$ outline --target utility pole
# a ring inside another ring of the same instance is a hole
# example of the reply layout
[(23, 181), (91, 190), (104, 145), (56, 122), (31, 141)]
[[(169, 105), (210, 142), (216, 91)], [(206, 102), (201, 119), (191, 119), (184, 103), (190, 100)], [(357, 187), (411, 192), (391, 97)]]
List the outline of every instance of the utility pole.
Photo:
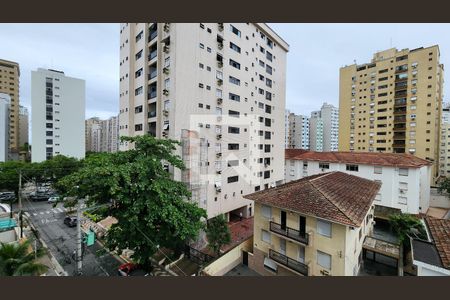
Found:
[(22, 170), (20, 170), (19, 173), (19, 181), (18, 198), (19, 212), (20, 230), (20, 238), (23, 238), (23, 225), (22, 208), (21, 194), (22, 192)]

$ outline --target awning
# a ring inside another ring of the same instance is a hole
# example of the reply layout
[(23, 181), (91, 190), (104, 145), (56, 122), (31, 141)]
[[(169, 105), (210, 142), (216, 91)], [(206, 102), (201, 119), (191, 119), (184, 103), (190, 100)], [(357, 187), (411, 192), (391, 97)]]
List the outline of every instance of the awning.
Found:
[(15, 219), (7, 218), (5, 219), (0, 219), (0, 230), (13, 228), (17, 226), (16, 220)]

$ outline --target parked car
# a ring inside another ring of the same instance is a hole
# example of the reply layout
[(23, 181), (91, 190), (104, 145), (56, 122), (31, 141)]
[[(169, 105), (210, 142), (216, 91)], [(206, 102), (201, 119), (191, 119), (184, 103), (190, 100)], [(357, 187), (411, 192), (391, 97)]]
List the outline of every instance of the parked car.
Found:
[(77, 226), (77, 218), (72, 216), (66, 216), (64, 220), (64, 224), (70, 227), (74, 227)]
[(10, 191), (6, 192), (0, 192), (0, 202), (13, 200), (15, 197), (15, 193), (13, 192), (9, 192)]
[(132, 263), (124, 263), (126, 264), (122, 264), (118, 269), (118, 275), (121, 276), (149, 276), (149, 273), (144, 270), (141, 265)]
[(49, 203), (55, 203), (59, 201), (59, 196), (51, 196), (53, 197), (49, 197), (47, 201)]

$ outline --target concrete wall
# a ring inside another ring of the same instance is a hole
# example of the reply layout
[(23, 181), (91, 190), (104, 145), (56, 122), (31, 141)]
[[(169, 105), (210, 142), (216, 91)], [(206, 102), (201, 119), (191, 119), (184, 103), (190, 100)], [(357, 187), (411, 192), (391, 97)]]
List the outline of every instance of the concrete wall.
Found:
[(13, 229), (10, 230), (1, 232), (0, 233), (0, 242), (4, 243), (8, 243), (13, 242), (17, 240), (16, 231)]
[(222, 276), (231, 270), (235, 267), (242, 263), (242, 251), (251, 252), (252, 250), (253, 238), (250, 238), (226, 253), (218, 259), (206, 267), (203, 272), (209, 276)]

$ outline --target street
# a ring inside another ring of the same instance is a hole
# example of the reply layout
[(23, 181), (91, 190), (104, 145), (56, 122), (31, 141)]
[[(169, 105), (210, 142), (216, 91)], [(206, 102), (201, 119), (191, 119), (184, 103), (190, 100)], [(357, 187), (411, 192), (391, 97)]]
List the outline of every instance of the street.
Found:
[[(76, 276), (76, 261), (73, 255), (76, 245), (77, 234), (76, 227), (69, 227), (62, 222), (67, 214), (67, 211), (60, 202), (54, 209), (52, 204), (47, 203), (46, 201), (36, 202), (25, 200), (23, 205), (24, 207), (24, 215), (31, 221), (38, 232), (40, 237), (47, 245), (49, 250), (69, 276)], [(123, 262), (106, 251), (99, 251), (105, 248), (96, 241), (94, 245), (87, 247), (83, 257), (83, 268), (82, 270), (83, 276), (117, 276), (117, 269)]]

